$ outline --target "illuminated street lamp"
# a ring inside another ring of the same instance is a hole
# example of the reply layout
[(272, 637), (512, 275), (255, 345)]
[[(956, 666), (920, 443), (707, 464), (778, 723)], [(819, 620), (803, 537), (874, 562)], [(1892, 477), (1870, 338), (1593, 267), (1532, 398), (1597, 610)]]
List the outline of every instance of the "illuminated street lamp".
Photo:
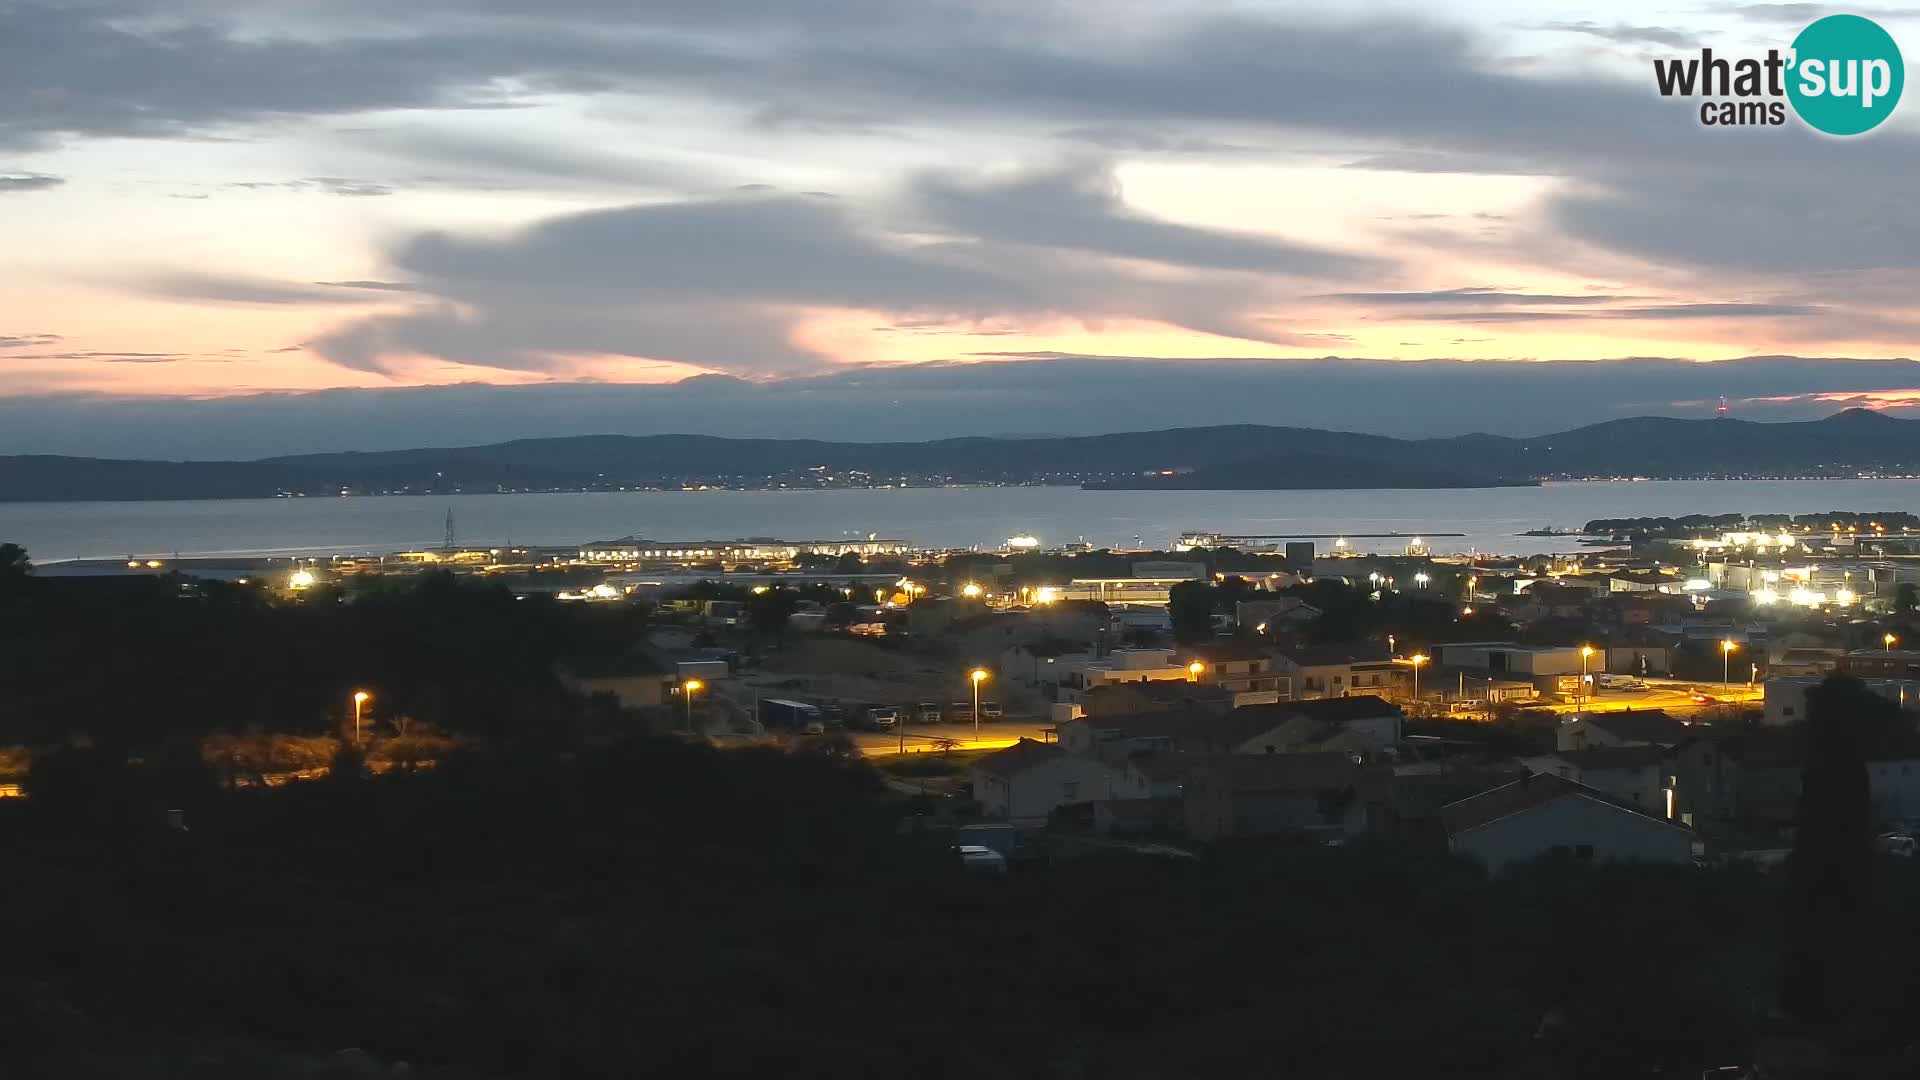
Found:
[(972, 687), (973, 703), (974, 742), (979, 743), (980, 706), (979, 697), (981, 684), (989, 678), (989, 672), (982, 668), (976, 668), (969, 672), (969, 679)]
[(1723, 684), (1730, 684), (1730, 655), (1737, 648), (1737, 644), (1730, 639), (1724, 639), (1721, 644), (1723, 655)]
[(1898, 641), (1897, 636), (1891, 633), (1886, 633), (1883, 638), (1884, 647), (1890, 652)]
[(978, 598), (982, 593), (982, 588), (977, 583), (969, 582), (963, 586), (961, 592), (964, 598)]
[(693, 734), (692, 708), (694, 695), (700, 690), (704, 688), (704, 682), (699, 679), (688, 679), (682, 685), (683, 694), (685, 705), (687, 730), (689, 735)]
[(1427, 655), (1417, 653), (1408, 658), (1412, 666), (1413, 692), (1413, 699), (1417, 705), (1419, 699), (1418, 686), (1419, 669), (1428, 659)]
[(1190, 681), (1194, 682), (1198, 682), (1200, 676), (1205, 670), (1205, 665), (1202, 661), (1195, 660), (1188, 665), (1188, 669), (1190, 676)]
[(1414, 575), (1414, 581), (1417, 586), (1423, 588), (1427, 585), (1430, 580), (1429, 576), (1423, 572), (1419, 572)]
[(353, 707), (354, 727), (354, 742), (356, 746), (360, 744), (363, 708), (372, 696), (368, 691), (358, 690), (353, 693), (351, 697)]
[(1580, 650), (1582, 666), (1581, 678), (1576, 699), (1576, 711), (1582, 706), (1587, 695), (1588, 676), (1588, 663), (1595, 650), (1591, 645), (1583, 645)]

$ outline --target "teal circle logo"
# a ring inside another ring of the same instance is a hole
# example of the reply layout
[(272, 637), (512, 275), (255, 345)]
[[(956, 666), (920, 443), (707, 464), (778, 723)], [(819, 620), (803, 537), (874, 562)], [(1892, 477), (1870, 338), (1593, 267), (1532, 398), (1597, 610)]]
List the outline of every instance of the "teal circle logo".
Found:
[(1826, 16), (1810, 24), (1795, 38), (1787, 93), (1793, 108), (1803, 121), (1820, 132), (1840, 136), (1857, 135), (1873, 129), (1891, 115), (1900, 98), (1904, 83), (1904, 65), (1898, 46), (1890, 35), (1874, 21), (1854, 14)]

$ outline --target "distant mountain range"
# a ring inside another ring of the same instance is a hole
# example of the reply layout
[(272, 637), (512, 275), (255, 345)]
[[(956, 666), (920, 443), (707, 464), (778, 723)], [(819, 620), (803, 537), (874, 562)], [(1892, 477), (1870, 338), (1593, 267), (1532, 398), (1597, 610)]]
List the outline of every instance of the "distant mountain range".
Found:
[(754, 488), (856, 487), (906, 483), (1061, 484), (1113, 489), (1451, 488), (1525, 485), (1552, 478), (1610, 476), (1669, 478), (1722, 476), (1809, 477), (1920, 473), (1920, 422), (1851, 409), (1819, 421), (1773, 424), (1737, 420), (1625, 419), (1529, 439), (1480, 435), (1418, 440), (1310, 429), (1241, 425), (1060, 438), (958, 438), (912, 444), (734, 439), (692, 435), (589, 436), (520, 440), (485, 446), (291, 456), (249, 461), (161, 462), (42, 456), (0, 457), (0, 501), (166, 500), (312, 495), (678, 488), (699, 485)]

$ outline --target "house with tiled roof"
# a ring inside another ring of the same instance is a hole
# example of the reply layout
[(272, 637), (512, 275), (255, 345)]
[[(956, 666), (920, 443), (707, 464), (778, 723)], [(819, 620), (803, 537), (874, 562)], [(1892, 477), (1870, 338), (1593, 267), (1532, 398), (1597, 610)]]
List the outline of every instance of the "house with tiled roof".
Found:
[(1383, 823), (1391, 789), (1391, 772), (1387, 768), (1360, 764), (1352, 756), (1339, 753), (1258, 755), (1216, 755), (1194, 762), (1187, 772), (1184, 791), (1186, 831), (1196, 839), (1207, 840), (1302, 833), (1337, 838), (1351, 837)]
[(1659, 709), (1629, 709), (1621, 712), (1590, 713), (1563, 723), (1557, 733), (1557, 748), (1561, 750), (1581, 750), (1608, 747), (1647, 746), (1674, 747), (1697, 733), (1694, 728)]
[(1532, 772), (1554, 774), (1600, 790), (1636, 808), (1666, 814), (1668, 780), (1674, 751), (1658, 745), (1640, 746), (1613, 746), (1582, 750), (1569, 750), (1528, 758), (1527, 764)]
[(1117, 773), (1112, 767), (1095, 758), (1070, 754), (1058, 745), (1023, 738), (1013, 745), (975, 761), (971, 771), (973, 793), (984, 814), (1022, 824), (1041, 824), (1058, 807), (1090, 803), (1116, 796)]
[[(1806, 762), (1805, 727), (1762, 728), (1717, 738), (1706, 732), (1675, 749), (1673, 770), (1679, 812), (1685, 816), (1774, 825), (1791, 823), (1797, 816)], [(1876, 823), (1890, 823), (1920, 818), (1920, 737), (1904, 729), (1870, 732), (1865, 749), (1869, 796)]]
[(1450, 850), (1479, 860), (1493, 873), (1521, 861), (1549, 855), (1590, 862), (1627, 861), (1684, 864), (1692, 860), (1694, 835), (1689, 828), (1624, 804), (1604, 792), (1551, 773), (1535, 773), (1442, 807), (1441, 820)]

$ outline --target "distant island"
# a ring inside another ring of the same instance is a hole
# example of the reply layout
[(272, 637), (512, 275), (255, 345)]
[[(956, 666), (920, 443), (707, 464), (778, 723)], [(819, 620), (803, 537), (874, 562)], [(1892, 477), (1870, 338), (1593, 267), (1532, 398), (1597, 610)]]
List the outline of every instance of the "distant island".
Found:
[(519, 440), (483, 446), (287, 456), (248, 461), (147, 461), (45, 456), (0, 457), (0, 502), (141, 500), (578, 491), (915, 487), (964, 484), (1077, 486), (1113, 490), (1272, 490), (1350, 488), (1451, 488), (1529, 485), (1559, 478), (1807, 478), (1920, 474), (1920, 423), (1857, 409), (1812, 422), (1767, 424), (1731, 419), (1631, 418), (1533, 438), (1476, 435), (1416, 440), (1314, 429), (1242, 425), (1054, 438), (958, 438), (910, 444), (721, 438), (696, 435), (595, 435)]

